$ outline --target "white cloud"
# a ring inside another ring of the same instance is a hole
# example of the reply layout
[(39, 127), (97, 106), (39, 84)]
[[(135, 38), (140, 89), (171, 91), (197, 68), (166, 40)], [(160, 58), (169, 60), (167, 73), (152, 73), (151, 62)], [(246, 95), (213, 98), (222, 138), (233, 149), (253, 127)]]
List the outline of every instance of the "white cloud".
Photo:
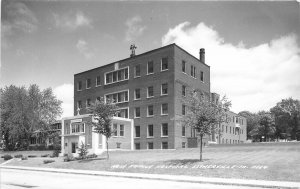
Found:
[(62, 117), (66, 117), (75, 115), (73, 113), (74, 90), (74, 86), (71, 84), (64, 84), (59, 86), (54, 89), (54, 93), (59, 100), (63, 101), (62, 106), (63, 112)]
[(53, 12), (54, 24), (57, 28), (60, 28), (66, 31), (73, 31), (79, 28), (84, 27), (92, 27), (91, 22), (92, 24), (92, 20), (85, 15), (81, 12), (70, 12), (63, 15), (59, 15), (54, 13)]
[(173, 43), (177, 44), (195, 56), (199, 58), (199, 48), (205, 48), (206, 58), (206, 63), (211, 66), (211, 91), (227, 95), (232, 101), (232, 109), (237, 112), (244, 110), (256, 111), (261, 110), (267, 110), (272, 107), (283, 98), (291, 97), (300, 99), (300, 49), (297, 43), (297, 36), (293, 33), (273, 40), (268, 43), (261, 44), (250, 48), (246, 48), (242, 41), (237, 46), (226, 42), (213, 28), (206, 26), (203, 22), (194, 27), (187, 22), (184, 22), (169, 30), (162, 38), (162, 45)]
[(143, 33), (146, 28), (147, 27), (141, 24), (142, 20), (143, 19), (139, 16), (135, 16), (126, 20), (125, 24), (127, 27), (126, 33), (125, 40), (129, 42), (131, 41), (131, 42), (143, 34)]
[(88, 43), (84, 40), (80, 39), (79, 41), (78, 39), (78, 43), (77, 41), (76, 47), (81, 54), (87, 59), (89, 59), (93, 57), (94, 55), (90, 50), (88, 46)]

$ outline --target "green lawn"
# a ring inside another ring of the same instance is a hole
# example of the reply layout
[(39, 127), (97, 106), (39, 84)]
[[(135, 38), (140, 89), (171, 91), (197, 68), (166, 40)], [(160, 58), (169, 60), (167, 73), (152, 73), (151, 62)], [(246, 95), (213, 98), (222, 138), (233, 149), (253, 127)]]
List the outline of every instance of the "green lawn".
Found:
[(15, 160), (7, 165), (25, 166), (48, 167), (75, 169), (96, 170), (117, 171), (146, 173), (169, 174), (200, 176), (230, 178), (237, 178), (290, 181), (300, 181), (300, 142), (294, 143), (266, 143), (210, 146), (205, 148), (203, 155), (204, 161), (199, 163), (199, 149), (162, 150), (136, 151), (118, 151), (110, 152), (110, 160), (104, 160), (105, 154), (101, 155), (99, 159), (95, 160), (63, 162), (63, 158), (54, 158), (56, 162), (49, 164), (43, 164), (43, 160), (48, 158), (30, 158), (24, 161)]

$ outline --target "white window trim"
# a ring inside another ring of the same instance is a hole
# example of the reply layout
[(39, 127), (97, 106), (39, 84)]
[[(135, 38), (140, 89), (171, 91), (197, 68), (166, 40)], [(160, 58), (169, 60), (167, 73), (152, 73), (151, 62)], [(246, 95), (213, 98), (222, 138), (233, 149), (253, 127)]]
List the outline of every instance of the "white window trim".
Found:
[[(147, 88), (147, 98), (154, 98), (154, 86), (150, 86), (148, 87)], [(153, 96), (149, 96), (149, 87), (153, 87)]]
[[(187, 72), (186, 67), (186, 61), (182, 60), (181, 65), (181, 69), (182, 73), (186, 74), (186, 70)], [(185, 71), (182, 70), (183, 61), (185, 64)]]
[(124, 90), (118, 91), (112, 93), (108, 93), (104, 94), (104, 99), (106, 103), (107, 97), (105, 96), (109, 95), (118, 94), (116, 93), (126, 92), (127, 90), (128, 96), (128, 100), (127, 101), (119, 102), (114, 102), (114, 104), (117, 104), (129, 102), (129, 89)]
[[(167, 135), (163, 135), (163, 124), (165, 123), (161, 124), (161, 137), (165, 137), (164, 138), (169, 136)], [(169, 130), (168, 125), (167, 123), (167, 129), (169, 135)]]
[(167, 86), (168, 93), (169, 91), (169, 87), (168, 83), (164, 83), (162, 84), (161, 85), (161, 96), (167, 96), (168, 94), (169, 93), (165, 94), (162, 94), (162, 90), (163, 92), (162, 88), (163, 84), (167, 84), (168, 88)]
[[(154, 149), (154, 142), (147, 142), (147, 150), (152, 150)], [(149, 148), (149, 143), (152, 143), (153, 147), (152, 149)]]
[(163, 70), (162, 67), (162, 60), (163, 58), (167, 58), (168, 57), (165, 57), (161, 58), (161, 72), (168, 71), (169, 69), (169, 61), (168, 64), (168, 68)]
[[(154, 73), (154, 62), (152, 61), (148, 61), (147, 64), (147, 74), (145, 75), (153, 75)], [(153, 63), (153, 72), (151, 73), (149, 73), (148, 68), (148, 63), (151, 62)]]
[[(126, 108), (122, 108), (116, 109), (120, 111), (121, 110), (127, 109), (128, 110), (127, 113), (127, 118), (129, 118), (129, 107), (124, 107)], [(116, 117), (118, 117), (117, 115)], [(125, 116), (125, 118), (126, 118), (126, 117)]]
[[(141, 76), (141, 65), (139, 64), (137, 65), (135, 65), (134, 68), (134, 78), (140, 78)], [(140, 66), (140, 75), (138, 76), (136, 76), (136, 66)]]
[[(204, 72), (202, 71), (200, 71), (200, 80), (202, 83), (206, 83), (204, 81)], [(203, 73), (203, 80), (201, 80), (201, 73)]]
[(136, 89), (134, 89), (134, 100), (141, 100), (141, 90), (142, 89), (138, 88), (140, 91), (140, 98), (136, 98)]
[(183, 91), (183, 86), (185, 87), (184, 92), (186, 94), (181, 96), (186, 97), (187, 90), (186, 89), (187, 87), (185, 85), (182, 85), (181, 90), (181, 95)]
[[(130, 76), (130, 70), (128, 65), (127, 67), (119, 68), (119, 69), (107, 72), (104, 73), (104, 85), (108, 85), (124, 81), (129, 80)], [(106, 83), (106, 76), (107, 74), (122, 70), (125, 69), (123, 70), (128, 69), (128, 78), (126, 79), (121, 80), (113, 82), (113, 81), (110, 83)]]
[[(119, 131), (118, 136), (121, 138), (125, 138), (125, 124), (118, 124)], [(121, 136), (121, 125), (123, 125), (123, 136)]]
[(161, 115), (164, 116), (169, 114), (167, 113), (168, 114), (163, 114), (163, 104), (167, 104), (168, 111), (169, 113), (169, 108), (168, 103), (165, 103), (161, 104)]
[(152, 104), (153, 110), (153, 115), (149, 115), (149, 106), (147, 106), (147, 117), (154, 117), (154, 106)]
[[(139, 107), (135, 107), (134, 110), (134, 118), (142, 118), (141, 117), (141, 108)], [(140, 108), (140, 116), (138, 117), (136, 115), (136, 108)]]
[(111, 135), (112, 138), (116, 138), (119, 137), (119, 125), (118, 124), (113, 122), (112, 125), (112, 129), (114, 129), (114, 124), (118, 125), (117, 126), (116, 131), (116, 135)]
[[(149, 136), (149, 125), (147, 125), (147, 138), (154, 138), (154, 125), (152, 123), (152, 127), (153, 131), (152, 129), (153, 136)], [(150, 125), (151, 125), (151, 124), (150, 123)]]
[[(91, 89), (91, 84), (89, 88), (88, 85), (88, 79), (86, 79), (86, 89)], [(90, 80), (91, 82), (91, 79)]]
[(182, 131), (181, 133), (182, 137), (186, 138), (184, 137), (186, 137), (186, 127), (184, 126), (182, 126), (182, 130), (184, 127), (185, 131), (185, 133), (184, 131), (185, 135), (182, 135)]
[[(97, 81), (99, 81), (97, 79), (98, 75), (96, 78), (96, 82), (95, 87), (97, 87), (101, 86), (101, 84), (97, 85)], [(100, 80), (101, 83), (101, 76), (99, 76)]]
[[(86, 130), (86, 124), (85, 123), (81, 123), (83, 124), (84, 132), (72, 132), (72, 122), (69, 126), (70, 130), (70, 134), (84, 134)], [(75, 121), (75, 123), (76, 123), (76, 122)]]

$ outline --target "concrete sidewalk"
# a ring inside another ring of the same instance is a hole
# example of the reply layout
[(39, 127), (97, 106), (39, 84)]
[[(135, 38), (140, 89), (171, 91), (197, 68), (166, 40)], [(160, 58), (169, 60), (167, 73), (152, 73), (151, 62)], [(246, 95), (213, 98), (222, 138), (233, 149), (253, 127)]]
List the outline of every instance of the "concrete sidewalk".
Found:
[(105, 176), (119, 177), (128, 178), (142, 179), (161, 180), (180, 182), (204, 183), (211, 184), (229, 185), (244, 186), (254, 187), (275, 188), (300, 188), (300, 182), (288, 182), (276, 181), (256, 180), (236, 179), (216, 178), (204, 177), (182, 176), (174, 175), (152, 174), (137, 173), (115, 172), (102, 171), (82, 170), (65, 169), (47, 168), (24, 167), (20, 166), (0, 166), (1, 169), (14, 169), (31, 171), (52, 172), (57, 173), (80, 174), (84, 175)]

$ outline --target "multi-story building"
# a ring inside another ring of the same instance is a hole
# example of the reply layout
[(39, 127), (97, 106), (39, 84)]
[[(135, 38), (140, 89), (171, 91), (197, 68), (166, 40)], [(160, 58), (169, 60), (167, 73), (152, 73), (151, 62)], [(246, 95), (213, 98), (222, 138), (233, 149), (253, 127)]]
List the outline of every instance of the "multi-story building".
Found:
[(134, 149), (169, 149), (190, 147), (189, 142), (189, 138), (195, 138), (195, 132), (189, 128), (182, 127), (174, 118), (178, 115), (185, 115), (186, 107), (183, 100), (191, 91), (210, 99), (210, 67), (205, 62), (205, 53), (204, 49), (200, 49), (199, 58), (193, 56), (175, 44), (172, 44), (144, 53), (137, 55), (133, 54), (128, 58), (86, 71), (74, 75), (74, 116), (78, 111), (81, 115), (87, 113), (85, 108), (93, 102), (101, 97), (113, 99), (120, 108), (119, 117), (134, 119)]

